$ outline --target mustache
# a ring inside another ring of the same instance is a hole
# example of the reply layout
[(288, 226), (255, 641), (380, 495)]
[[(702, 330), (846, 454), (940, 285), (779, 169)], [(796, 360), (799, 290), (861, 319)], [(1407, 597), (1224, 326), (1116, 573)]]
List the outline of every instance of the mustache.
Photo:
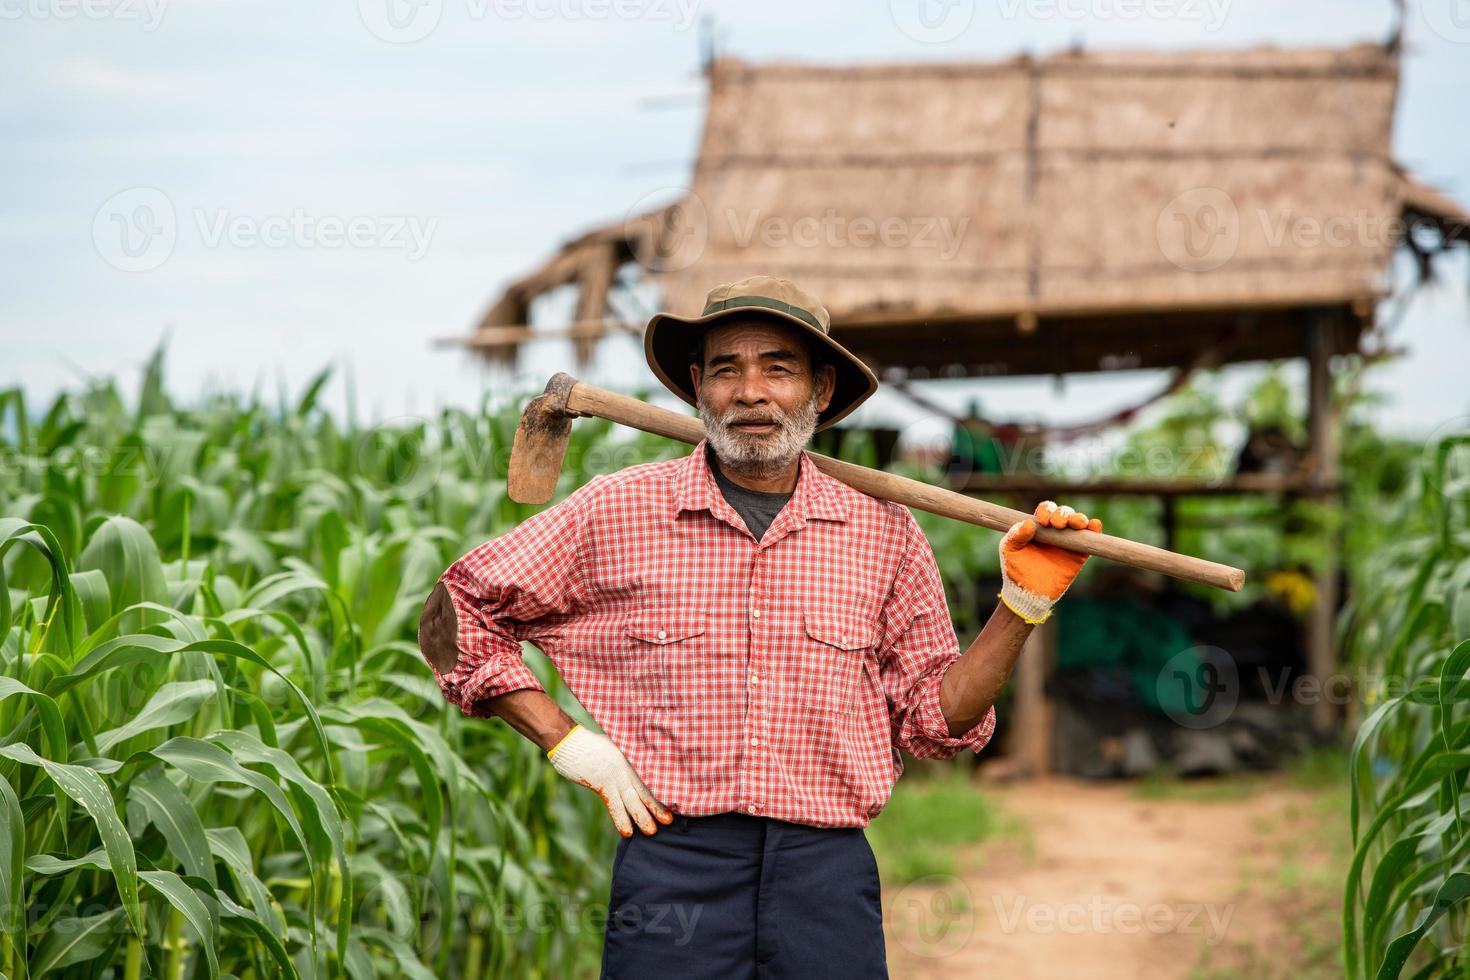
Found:
[(787, 418), (783, 412), (772, 415), (760, 416), (736, 416), (728, 414), (721, 419), (722, 423), (728, 426), (745, 423), (766, 423), (785, 424)]

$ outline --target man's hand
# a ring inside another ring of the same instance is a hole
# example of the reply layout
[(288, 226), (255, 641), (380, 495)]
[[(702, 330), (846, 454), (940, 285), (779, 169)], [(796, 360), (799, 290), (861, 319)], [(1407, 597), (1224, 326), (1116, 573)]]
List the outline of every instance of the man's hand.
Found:
[(619, 834), (626, 839), (632, 837), (634, 823), (647, 835), (653, 835), (657, 828), (654, 820), (666, 825), (672, 822), (673, 814), (656, 799), (620, 750), (605, 736), (576, 725), (547, 754), (556, 770), (568, 779), (594, 790), (602, 797)]
[(1032, 541), (1038, 525), (1053, 527), (1102, 531), (1101, 521), (1051, 501), (1044, 501), (1037, 506), (1033, 517), (1018, 522), (1009, 529), (1000, 543), (1000, 551), (1003, 585), (999, 596), (1009, 609), (1028, 623), (1039, 624), (1049, 618), (1052, 605), (1063, 595), (1087, 560), (1087, 555)]

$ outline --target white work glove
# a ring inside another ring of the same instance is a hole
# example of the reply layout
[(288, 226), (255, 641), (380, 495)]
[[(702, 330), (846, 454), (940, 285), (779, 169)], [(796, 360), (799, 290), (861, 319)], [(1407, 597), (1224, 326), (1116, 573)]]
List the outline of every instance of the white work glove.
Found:
[(647, 835), (653, 835), (657, 828), (654, 821), (667, 825), (673, 821), (672, 813), (657, 800), (615, 744), (604, 735), (587, 730), (578, 723), (547, 754), (555, 769), (568, 779), (594, 790), (602, 797), (619, 834), (626, 839), (632, 837), (634, 823)]

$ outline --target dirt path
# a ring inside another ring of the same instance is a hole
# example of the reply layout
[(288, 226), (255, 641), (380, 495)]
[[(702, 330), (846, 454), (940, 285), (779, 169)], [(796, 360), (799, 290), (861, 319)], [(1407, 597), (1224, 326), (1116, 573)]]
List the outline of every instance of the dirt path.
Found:
[(1214, 800), (1208, 785), (1165, 791), (1156, 798), (1142, 797), (1134, 784), (1051, 779), (993, 787), (988, 791), (1024, 829), (1022, 834), (980, 846), (962, 856), (959, 876), (940, 876), (884, 891), (890, 973), (902, 978), (1137, 978), (1312, 977), (1341, 975), (1336, 963), (1337, 852), (1331, 839), (1339, 820), (1330, 791), (1298, 788), (1272, 774)]

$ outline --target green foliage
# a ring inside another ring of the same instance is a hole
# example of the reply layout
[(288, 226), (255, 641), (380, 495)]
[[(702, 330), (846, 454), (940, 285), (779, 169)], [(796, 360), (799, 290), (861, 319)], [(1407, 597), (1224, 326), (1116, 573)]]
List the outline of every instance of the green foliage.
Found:
[(987, 840), (1014, 828), (1008, 825), (995, 803), (971, 782), (968, 767), (949, 766), (932, 772), (930, 778), (907, 778), (901, 791), (894, 794), (883, 811), (869, 825), (866, 832), (888, 884), (900, 886), (932, 875), (956, 875), (955, 855), (958, 848)]
[(1470, 843), (1462, 796), (1470, 763), (1470, 720), (1463, 702), (1470, 699), (1470, 544), (1470, 495), (1465, 492), (1470, 474), (1470, 440), (1462, 436), (1432, 442), (1412, 455), (1402, 447), (1371, 446), (1377, 440), (1359, 431), (1364, 457), (1349, 491), (1363, 502), (1375, 497), (1378, 508), (1371, 526), (1354, 528), (1348, 542), (1357, 589), (1341, 623), (1353, 664), (1363, 680), (1372, 711), (1359, 727), (1351, 750), (1349, 815), (1354, 847), (1343, 899), (1344, 954), (1349, 977), (1396, 978), (1409, 968), (1416, 977), (1463, 975), (1470, 967), (1464, 939), (1470, 924)]
[[(534, 746), (500, 722), (467, 719), (443, 700), (415, 644), (418, 613), (436, 577), (456, 557), (535, 512), (506, 497), (504, 469), (523, 391), (475, 414), (454, 410), (377, 427), (339, 422), (320, 407), (326, 373), (278, 407), (219, 395), (183, 410), (165, 396), (161, 350), (148, 362), (139, 405), (129, 410), (110, 381), (61, 396), (36, 419), (18, 389), (0, 393), (0, 621), (0, 974), (9, 977), (397, 977), (566, 976), (595, 970), (613, 837), (599, 799), (557, 777)], [(688, 450), (648, 435), (614, 442), (611, 424), (588, 418), (573, 429), (563, 493), (604, 471)], [(569, 712), (581, 711), (532, 647), (526, 658)]]

